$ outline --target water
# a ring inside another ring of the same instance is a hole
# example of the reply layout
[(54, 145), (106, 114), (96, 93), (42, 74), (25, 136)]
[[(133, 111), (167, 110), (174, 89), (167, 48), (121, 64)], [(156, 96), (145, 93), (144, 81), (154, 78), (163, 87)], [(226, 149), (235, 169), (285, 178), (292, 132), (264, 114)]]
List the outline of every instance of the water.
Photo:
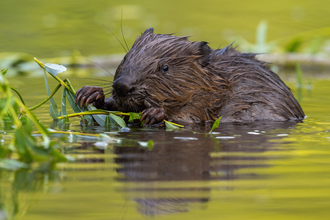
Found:
[[(330, 82), (328, 73), (321, 75), (315, 72), (309, 76), (304, 75), (302, 88), (297, 91), (295, 76), (279, 72), (294, 92), (308, 117), (301, 123), (233, 124), (223, 124), (209, 136), (210, 126), (189, 125), (178, 131), (166, 131), (162, 129), (133, 129), (129, 132), (114, 131), (108, 135), (119, 140), (106, 142), (88, 138), (66, 141), (53, 137), (62, 143), (64, 153), (78, 159), (73, 162), (58, 164), (54, 167), (34, 165), (31, 170), (8, 171), (0, 169), (0, 220), (13, 218), (26, 220), (33, 219), (147, 219), (152, 218), (175, 219), (328, 219), (330, 203), (330, 113)], [(175, 33), (179, 36), (192, 35), (191, 40), (203, 40), (209, 42), (212, 48), (239, 40), (241, 36), (250, 42), (255, 42), (255, 29), (261, 20), (269, 21), (267, 40), (286, 39), (277, 46), (281, 48), (298, 33), (311, 31), (304, 43), (309, 44), (317, 35), (312, 30), (329, 26), (329, 0), (313, 1), (257, 1), (207, 1), (202, 4), (197, 1), (121, 1), (39, 1), (5, 0), (0, 3), (0, 52), (24, 52), (29, 54), (28, 59), (70, 55), (80, 53), (85, 56), (124, 52), (121, 46), (103, 25), (120, 37), (122, 25), (128, 45), (132, 45), (136, 36), (149, 27), (155, 27), (155, 33)], [(29, 76), (10, 78), (11, 85), (21, 92), (28, 106), (34, 106), (46, 97), (43, 79)], [(69, 79), (101, 75), (102, 70), (69, 69)], [(46, 105), (33, 111), (46, 126), (54, 128)], [(86, 84), (95, 85), (101, 82), (79, 79), (73, 82), (76, 89)], [(72, 131), (82, 131), (78, 119), (73, 119)], [(101, 126), (86, 129), (90, 133), (105, 132)], [(149, 139), (155, 141), (152, 151), (145, 146)], [(1, 63), (0, 69), (7, 68), (10, 64)], [(322, 36), (327, 36), (327, 31), (323, 29)], [(55, 87), (54, 80), (50, 79), (50, 83)], [(9, 54), (0, 54), (0, 59)], [(55, 99), (60, 102), (60, 94)]]
[[(330, 20), (329, 14), (330, 9), (328, 0), (311, 1), (307, 0), (286, 0), (270, 1), (252, 0), (248, 2), (239, 0), (225, 1), (210, 0), (205, 2), (186, 0), (179, 1), (171, 0), (155, 2), (151, 0), (139, 1), (128, 0), (122, 1), (97, 0), (92, 2), (87, 0), (73, 1), (59, 0), (55, 1), (19, 0), (2, 0), (0, 4), (0, 44), (1, 52), (24, 52), (30, 54), (31, 59), (37, 58), (71, 55), (73, 51), (78, 50), (85, 56), (115, 53), (124, 53), (122, 47), (107, 29), (113, 32), (121, 39), (121, 26), (122, 26), (128, 45), (132, 45), (136, 37), (149, 27), (155, 27), (155, 33), (175, 33), (180, 36), (192, 36), (191, 40), (208, 41), (213, 49), (232, 42), (240, 42), (240, 36), (251, 43), (255, 42), (256, 27), (260, 21), (265, 20), (269, 23), (267, 41), (271, 41), (283, 38), (287, 39), (278, 46), (285, 47), (287, 42), (297, 38), (298, 33), (309, 31), (329, 26)], [(311, 44), (311, 40), (318, 39), (323, 36), (328, 40), (329, 30), (310, 32), (307, 38), (301, 38), (306, 43)], [(123, 11), (122, 22), (121, 21), (121, 11)]]
[[(1, 170), (0, 207), (0, 219), (6, 219), (5, 215), (11, 215), (19, 219), (144, 219), (151, 217), (165, 219), (310, 219), (328, 219), (330, 202), (330, 148), (330, 124), (329, 119), (330, 97), (329, 90), (330, 80), (312, 78), (313, 90), (307, 90), (303, 87), (301, 93), (301, 104), (308, 117), (301, 123), (295, 123), (235, 124), (223, 124), (209, 136), (210, 126), (187, 125), (185, 129), (177, 131), (166, 131), (162, 129), (133, 129), (129, 132), (114, 131), (107, 134), (121, 141), (103, 142), (88, 138), (80, 138), (71, 142), (62, 142), (63, 150), (67, 154), (77, 158), (75, 162), (57, 164), (55, 168), (34, 165), (32, 170), (24, 170), (13, 172)], [(31, 106), (42, 100), (46, 94), (42, 78), (22, 78), (12, 81), (27, 99), (27, 105)], [(35, 111), (39, 119), (48, 126), (52, 123), (46, 105)], [(80, 131), (79, 120), (73, 120), (71, 130)], [(296, 88), (291, 75), (284, 77), (291, 88)], [(79, 79), (73, 82), (77, 89), (88, 80)], [(150, 150), (143, 144), (150, 140), (154, 140), (154, 148)], [(92, 127), (88, 132), (104, 132), (103, 127)]]

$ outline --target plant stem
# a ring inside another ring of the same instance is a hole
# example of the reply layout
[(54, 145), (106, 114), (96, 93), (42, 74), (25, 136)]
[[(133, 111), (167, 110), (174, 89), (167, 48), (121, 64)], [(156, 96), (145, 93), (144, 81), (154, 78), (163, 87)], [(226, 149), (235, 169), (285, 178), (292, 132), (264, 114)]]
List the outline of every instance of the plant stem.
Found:
[(75, 95), (76, 92), (75, 91), (69, 79), (64, 79), (63, 82), (64, 82), (69, 86), (71, 90), (68, 91), (70, 91)]
[(19, 97), (22, 103), (25, 105), (25, 103), (21, 95), (20, 94), (15, 88), (11, 87), (10, 87)]
[[(56, 79), (59, 83), (65, 87), (70, 91), (73, 92), (70, 87), (57, 76), (55, 76), (51, 74), (50, 74), (52, 77)], [(48, 72), (45, 70), (44, 70), (44, 71)]]
[(129, 113), (125, 113), (121, 112), (115, 113), (102, 111), (98, 112), (94, 111), (96, 112), (90, 112), (87, 111), (83, 112), (75, 113), (71, 114), (58, 117), (58, 119), (62, 119), (66, 117), (73, 117), (87, 115), (92, 115), (96, 114), (97, 115), (102, 114), (107, 115), (111, 114), (118, 115), (123, 115), (127, 116), (131, 115)]
[[(49, 97), (48, 97), (40, 103), (32, 107), (28, 108), (29, 111), (31, 111), (39, 107), (45, 103), (53, 96), (54, 96), (54, 95), (58, 90), (61, 86), (61, 84), (58, 84), (56, 88), (54, 90), (50, 95)], [(23, 104), (25, 105), (24, 102)]]

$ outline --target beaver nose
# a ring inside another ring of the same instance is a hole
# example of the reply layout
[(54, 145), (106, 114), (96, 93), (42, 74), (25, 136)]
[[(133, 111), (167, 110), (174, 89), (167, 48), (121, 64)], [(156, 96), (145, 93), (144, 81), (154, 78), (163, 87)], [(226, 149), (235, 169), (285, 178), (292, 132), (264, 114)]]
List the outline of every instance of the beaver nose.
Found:
[(115, 81), (114, 80), (113, 87), (114, 93), (115, 93), (120, 96), (126, 96), (133, 92), (135, 90), (135, 86), (132, 85), (128, 82), (127, 82), (121, 78), (120, 78)]

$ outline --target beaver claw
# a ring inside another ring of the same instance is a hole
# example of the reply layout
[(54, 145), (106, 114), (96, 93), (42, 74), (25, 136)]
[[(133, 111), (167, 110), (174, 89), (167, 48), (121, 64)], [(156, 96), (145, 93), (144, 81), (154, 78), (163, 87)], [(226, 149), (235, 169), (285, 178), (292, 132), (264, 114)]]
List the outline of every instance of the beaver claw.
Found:
[(147, 125), (152, 126), (150, 125), (155, 125), (161, 122), (165, 119), (167, 119), (167, 114), (166, 116), (165, 112), (163, 108), (150, 107), (152, 108), (144, 109), (146, 110), (142, 111), (142, 116), (140, 120), (142, 121), (145, 120), (144, 124)]
[(76, 92), (76, 98), (77, 96), (76, 103), (76, 104), (80, 103), (79, 104), (82, 109), (83, 104), (85, 104), (86, 108), (91, 102), (96, 108), (100, 108), (104, 105), (104, 101), (105, 97), (103, 91), (104, 90), (100, 87), (92, 86), (84, 86)]

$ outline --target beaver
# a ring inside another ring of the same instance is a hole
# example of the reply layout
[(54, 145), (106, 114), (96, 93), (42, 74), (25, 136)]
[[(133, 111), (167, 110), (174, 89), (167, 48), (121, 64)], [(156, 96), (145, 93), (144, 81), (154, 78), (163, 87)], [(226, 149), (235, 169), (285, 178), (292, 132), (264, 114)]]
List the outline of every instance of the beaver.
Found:
[(180, 121), (186, 123), (193, 123), (207, 121), (214, 121), (222, 116), (221, 122), (252, 122), (264, 120), (280, 121), (299, 120), (304, 119), (304, 112), (290, 90), (280, 78), (267, 67), (267, 63), (257, 59), (255, 53), (242, 53), (238, 51), (231, 44), (221, 49), (211, 49), (205, 41), (195, 42), (189, 41), (187, 37), (178, 37), (171, 34), (154, 34), (154, 28), (149, 28), (136, 39), (132, 47), (122, 60), (115, 73), (112, 86), (112, 96), (106, 99), (102, 87), (84, 86), (76, 92), (77, 101), (80, 105), (93, 103), (96, 108), (126, 112), (142, 112), (141, 121), (145, 120), (145, 125), (156, 125), (166, 120)]

